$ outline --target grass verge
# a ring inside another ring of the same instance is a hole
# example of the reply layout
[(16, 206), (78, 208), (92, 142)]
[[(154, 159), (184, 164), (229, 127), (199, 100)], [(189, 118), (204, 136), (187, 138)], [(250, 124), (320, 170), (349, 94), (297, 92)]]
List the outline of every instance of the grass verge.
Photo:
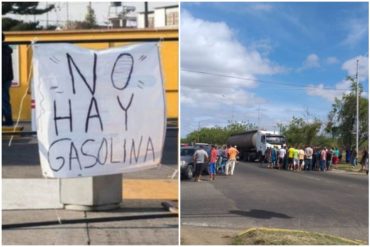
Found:
[(244, 232), (233, 238), (232, 243), (234, 245), (361, 245), (366, 244), (362, 242), (346, 239), (330, 235), (311, 232), (294, 230), (282, 229), (258, 228), (252, 228)]
[(351, 164), (339, 164), (337, 165), (332, 165), (333, 169), (346, 171), (351, 172), (360, 172), (362, 167), (360, 164), (357, 165), (353, 167)]

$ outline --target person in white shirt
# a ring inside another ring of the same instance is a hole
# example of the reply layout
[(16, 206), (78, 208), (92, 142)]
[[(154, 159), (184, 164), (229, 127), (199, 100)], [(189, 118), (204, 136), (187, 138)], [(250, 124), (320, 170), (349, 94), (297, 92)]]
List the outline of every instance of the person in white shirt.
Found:
[(313, 149), (309, 146), (307, 145), (305, 149), (305, 166), (304, 170), (308, 170), (308, 171), (312, 170), (312, 163), (313, 153)]
[(286, 149), (283, 147), (282, 146), (279, 150), (278, 158), (278, 162), (279, 168), (280, 170), (283, 166), (284, 162), (284, 158), (286, 154)]

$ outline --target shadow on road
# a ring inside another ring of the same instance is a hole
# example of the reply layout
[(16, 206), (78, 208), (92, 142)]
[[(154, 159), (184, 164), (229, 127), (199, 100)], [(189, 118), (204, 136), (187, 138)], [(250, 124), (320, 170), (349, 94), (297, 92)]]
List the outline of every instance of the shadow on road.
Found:
[(291, 219), (292, 217), (289, 216), (285, 214), (273, 212), (271, 211), (259, 210), (253, 209), (249, 211), (235, 210), (228, 211), (231, 213), (246, 217), (256, 218), (263, 219), (270, 219), (274, 217), (277, 218)]

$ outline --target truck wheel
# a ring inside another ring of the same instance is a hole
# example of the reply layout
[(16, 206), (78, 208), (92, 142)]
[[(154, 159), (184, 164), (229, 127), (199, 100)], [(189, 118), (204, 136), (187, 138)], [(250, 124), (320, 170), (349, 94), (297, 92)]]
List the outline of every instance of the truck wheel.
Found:
[(185, 175), (188, 179), (192, 179), (193, 177), (193, 166), (192, 165), (188, 165), (186, 170)]

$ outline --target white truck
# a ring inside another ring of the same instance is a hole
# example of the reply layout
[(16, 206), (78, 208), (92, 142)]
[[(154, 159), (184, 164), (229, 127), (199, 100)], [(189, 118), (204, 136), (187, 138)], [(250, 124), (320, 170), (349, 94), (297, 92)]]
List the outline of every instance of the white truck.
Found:
[(233, 135), (228, 138), (227, 143), (228, 144), (233, 146), (237, 146), (239, 153), (239, 159), (246, 161), (253, 161), (260, 160), (264, 156), (265, 152), (268, 147), (274, 147), (280, 148), (284, 145), (286, 145), (285, 137), (279, 134), (275, 134), (271, 131), (257, 130), (250, 130), (243, 133)]

